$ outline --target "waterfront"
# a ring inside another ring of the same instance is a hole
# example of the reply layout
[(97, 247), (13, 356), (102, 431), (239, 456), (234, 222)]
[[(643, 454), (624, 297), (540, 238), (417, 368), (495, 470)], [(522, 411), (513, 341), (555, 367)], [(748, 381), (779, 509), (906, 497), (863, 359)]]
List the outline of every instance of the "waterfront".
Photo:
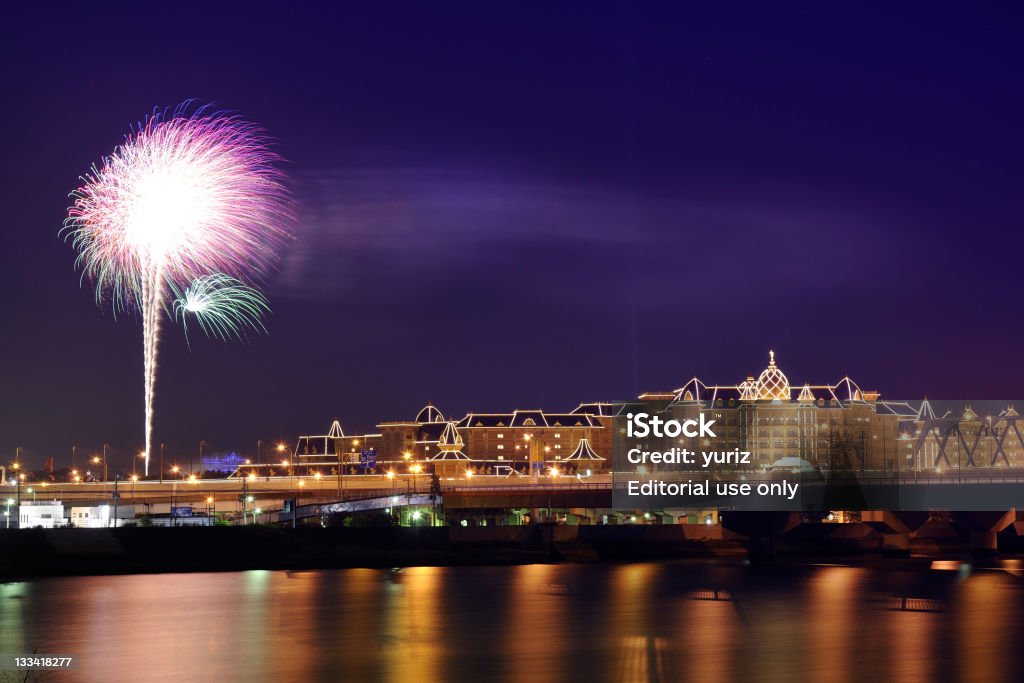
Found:
[(1024, 623), (1024, 592), (1018, 562), (1008, 560), (998, 570), (973, 568), (953, 562), (899, 562), (879, 567), (824, 565), (781, 565), (767, 568), (700, 562), (605, 565), (531, 565), (508, 567), (418, 567), (401, 570), (268, 571), (57, 578), (0, 585), (0, 651), (77, 654), (82, 662), (76, 672), (46, 673), (41, 680), (106, 680), (386, 681), (745, 680), (1020, 680), (1023, 669), (1017, 634)]

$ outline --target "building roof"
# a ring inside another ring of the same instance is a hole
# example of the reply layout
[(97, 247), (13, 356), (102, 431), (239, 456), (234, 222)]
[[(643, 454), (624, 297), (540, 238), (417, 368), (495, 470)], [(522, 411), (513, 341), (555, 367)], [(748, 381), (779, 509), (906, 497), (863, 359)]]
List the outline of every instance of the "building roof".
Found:
[[(745, 404), (759, 401), (782, 402), (792, 402), (792, 387), (788, 378), (776, 362), (774, 351), (769, 351), (769, 365), (757, 377), (749, 375), (737, 385), (708, 385), (695, 376), (670, 395), (674, 403), (695, 403), (708, 404), (725, 399), (738, 400)], [(804, 383), (797, 402), (810, 406), (824, 399), (835, 405), (844, 406), (848, 403), (877, 402), (881, 396), (876, 392), (863, 392), (855, 382), (846, 376), (833, 384), (812, 385)], [(641, 395), (641, 399), (660, 399), (666, 395), (648, 393)]]
[(541, 410), (516, 410), (511, 413), (469, 413), (458, 422), (459, 428), (501, 428), (542, 427), (555, 428), (602, 427), (601, 423), (597, 420), (595, 416), (587, 413), (546, 413)]
[(775, 363), (774, 351), (770, 351), (770, 362), (768, 367), (764, 369), (757, 380), (756, 395), (758, 400), (778, 400), (787, 401), (791, 400), (791, 388), (787, 377)]
[(593, 402), (589, 403), (582, 403), (570, 412), (573, 414), (586, 414), (595, 416), (610, 417), (620, 415), (625, 404), (621, 402)]
[(420, 410), (415, 419), (415, 423), (441, 423), (446, 421), (442, 413), (434, 406), (429, 402)]

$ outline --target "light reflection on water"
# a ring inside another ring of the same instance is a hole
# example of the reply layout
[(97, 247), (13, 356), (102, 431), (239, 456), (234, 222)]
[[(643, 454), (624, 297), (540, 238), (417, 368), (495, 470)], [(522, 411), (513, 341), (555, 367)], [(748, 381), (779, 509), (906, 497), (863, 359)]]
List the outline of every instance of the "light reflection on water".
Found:
[(75, 673), (48, 674), (44, 680), (449, 681), (697, 681), (1022, 680), (1020, 637), (1024, 619), (1021, 579), (1011, 573), (987, 571), (956, 572), (829, 566), (771, 568), (666, 563), (621, 565), (545, 565), (469, 568), (411, 568), (400, 571), (360, 570), (186, 574), (64, 578), (0, 585), (0, 651), (79, 654), (82, 667)]

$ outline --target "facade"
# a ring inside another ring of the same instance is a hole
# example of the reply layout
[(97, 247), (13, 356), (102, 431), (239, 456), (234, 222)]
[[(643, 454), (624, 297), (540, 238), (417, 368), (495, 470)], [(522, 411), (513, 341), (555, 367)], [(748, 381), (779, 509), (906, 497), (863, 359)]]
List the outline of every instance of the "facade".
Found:
[(115, 506), (105, 504), (94, 506), (74, 506), (70, 508), (69, 522), (71, 526), (81, 528), (98, 528), (119, 527), (135, 520), (135, 505), (117, 505), (115, 519)]
[(897, 444), (900, 431), (900, 415), (878, 409), (879, 393), (862, 391), (848, 376), (834, 384), (802, 385), (798, 390), (792, 386), (771, 352), (768, 366), (755, 378), (752, 374), (736, 385), (707, 385), (696, 377), (672, 393), (645, 394), (639, 399), (649, 406), (649, 412), (667, 412), (676, 420), (696, 419), (703, 412), (716, 421), (714, 443), (683, 438), (678, 445), (694, 450), (745, 451), (751, 453), (751, 462), (765, 469), (789, 458), (803, 459), (818, 469), (893, 470), (907, 465), (899, 461)]
[(64, 517), (64, 508), (62, 502), (56, 501), (22, 502), (19, 507), (18, 517), (19, 521), (19, 528), (23, 529), (32, 528), (43, 528), (47, 529), (66, 526), (69, 520)]
[[(507, 471), (511, 468), (525, 474), (531, 468), (556, 466), (579, 449), (581, 441), (588, 441), (588, 450), (606, 458), (610, 455), (611, 404), (583, 404), (573, 411), (564, 413), (549, 413), (542, 410), (516, 410), (505, 413), (470, 413), (457, 420), (444, 418), (440, 411), (428, 403), (413, 420), (378, 424), (381, 436), (379, 458), (386, 462), (451, 460), (462, 459), (475, 463), (474, 469), (486, 473), (487, 469)], [(451, 444), (461, 439), (458, 450), (465, 457), (453, 458)], [(594, 459), (592, 463), (598, 466), (606, 460)]]
[(715, 420), (715, 441), (681, 438), (670, 444), (692, 450), (745, 451), (761, 470), (804, 468), (824, 471), (847, 470), (889, 473), (931, 470), (1024, 467), (1024, 420), (1011, 405), (979, 415), (969, 406), (937, 416), (927, 399), (916, 408), (905, 402), (882, 401), (879, 392), (862, 390), (849, 376), (829, 384), (792, 384), (770, 351), (767, 368), (732, 385), (710, 385), (695, 377), (675, 391), (646, 393), (628, 403), (583, 403), (571, 411), (554, 413), (536, 409), (496, 413), (469, 413), (460, 418), (446, 416), (429, 402), (413, 419), (379, 422), (377, 434), (345, 435), (337, 420), (326, 435), (302, 437), (291, 460), (300, 473), (334, 474), (341, 465), (346, 474), (404, 472), (416, 462), (439, 472), (470, 470), (475, 474), (528, 474), (556, 470), (563, 474), (603, 472), (610, 469), (615, 417), (629, 411), (642, 410), (682, 421), (704, 416)]
[(1024, 467), (1024, 417), (1020, 416), (1012, 404), (985, 414), (977, 412), (969, 405), (956, 412), (949, 408), (941, 417), (936, 414), (931, 403), (925, 399), (912, 422), (912, 430), (901, 433), (899, 450), (914, 469), (956, 470), (985, 468), (994, 470)]

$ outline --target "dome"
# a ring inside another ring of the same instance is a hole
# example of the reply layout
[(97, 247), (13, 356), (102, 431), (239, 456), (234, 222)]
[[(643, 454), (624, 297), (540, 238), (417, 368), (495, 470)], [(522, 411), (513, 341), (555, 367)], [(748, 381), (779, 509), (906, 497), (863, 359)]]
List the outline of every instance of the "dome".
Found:
[(762, 372), (757, 381), (757, 400), (791, 400), (791, 392), (788, 379), (782, 371), (775, 365), (774, 351), (770, 351), (770, 362), (768, 367)]
[(437, 423), (446, 421), (440, 411), (429, 402), (417, 415), (414, 422), (421, 423)]

